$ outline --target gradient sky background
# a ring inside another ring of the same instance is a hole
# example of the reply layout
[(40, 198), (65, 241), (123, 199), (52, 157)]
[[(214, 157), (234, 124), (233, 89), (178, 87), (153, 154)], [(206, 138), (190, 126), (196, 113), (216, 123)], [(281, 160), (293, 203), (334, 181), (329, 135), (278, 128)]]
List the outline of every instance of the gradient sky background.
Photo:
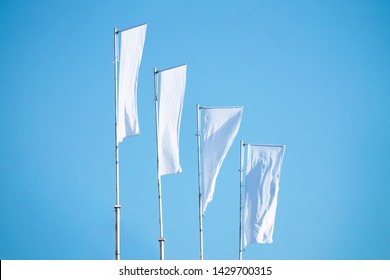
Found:
[(386, 1), (331, 0), (315, 1), (57, 1), (26, 1), (0, 0), (0, 259), (114, 259), (115, 189), (113, 39), (113, 27), (124, 29), (147, 22), (148, 27), (139, 77), (138, 101), (141, 135), (125, 139), (120, 146), (120, 163), (122, 259), (159, 259), (155, 129), (153, 94), (153, 66), (162, 69), (186, 63), (188, 71), (180, 138), (182, 174), (162, 176), (166, 259), (199, 259), (196, 123), (195, 106), (245, 106), (241, 127), (220, 171), (213, 201), (209, 204), (204, 221), (204, 259), (238, 259), (239, 141), (262, 144), (286, 144), (286, 152), (282, 169), (273, 243), (248, 245), (243, 259), (390, 259), (390, 3)]

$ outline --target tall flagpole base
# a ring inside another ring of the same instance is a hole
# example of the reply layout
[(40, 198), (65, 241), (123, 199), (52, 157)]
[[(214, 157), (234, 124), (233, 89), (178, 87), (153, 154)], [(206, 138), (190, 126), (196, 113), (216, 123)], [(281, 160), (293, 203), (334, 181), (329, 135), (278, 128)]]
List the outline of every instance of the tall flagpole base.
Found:
[(120, 211), (121, 205), (117, 204), (113, 206), (114, 207), (116, 215), (116, 248), (115, 252), (116, 260), (120, 260)]
[(164, 260), (165, 258), (164, 254), (165, 255), (164, 249), (165, 239), (164, 237), (160, 237), (158, 241), (159, 241), (160, 245), (160, 260)]

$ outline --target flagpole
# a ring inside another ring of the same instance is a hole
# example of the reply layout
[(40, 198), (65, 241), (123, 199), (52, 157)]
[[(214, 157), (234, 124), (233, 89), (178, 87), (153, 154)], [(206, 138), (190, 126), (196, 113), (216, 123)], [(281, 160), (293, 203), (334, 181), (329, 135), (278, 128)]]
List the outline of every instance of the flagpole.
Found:
[(158, 134), (158, 126), (159, 128), (158, 121), (158, 85), (157, 78), (158, 72), (155, 66), (154, 71), (154, 92), (155, 112), (156, 134), (157, 159), (157, 174), (158, 192), (159, 214), (160, 238), (159, 236), (160, 248), (160, 260), (164, 260), (164, 245), (165, 239), (163, 236), (163, 228), (162, 207), (162, 198), (161, 183), (159, 169), (159, 155)]
[(242, 246), (243, 242), (242, 233), (242, 201), (243, 181), (243, 172), (244, 152), (244, 143), (241, 139), (240, 144), (240, 167), (239, 171), (240, 175), (240, 202), (239, 221), (239, 260), (242, 260), (242, 250), (243, 252)]
[(197, 144), (198, 164), (198, 180), (199, 200), (199, 222), (200, 242), (200, 260), (203, 260), (203, 232), (202, 211), (202, 202), (201, 181), (201, 177), (200, 156), (200, 137), (201, 133), (200, 128), (200, 120), (199, 113), (201, 108), (198, 103), (196, 106), (197, 124), (197, 135), (196, 133), (197, 139)]
[(117, 136), (117, 132), (118, 124), (117, 126), (118, 103), (118, 66), (117, 43), (117, 39), (118, 33), (117, 28), (114, 28), (114, 72), (115, 94), (115, 157), (116, 179), (116, 188), (115, 186), (116, 194), (116, 201), (114, 207), (116, 216), (116, 220), (115, 231), (116, 232), (115, 251), (116, 260), (120, 260), (120, 209), (121, 207), (119, 199), (119, 150)]

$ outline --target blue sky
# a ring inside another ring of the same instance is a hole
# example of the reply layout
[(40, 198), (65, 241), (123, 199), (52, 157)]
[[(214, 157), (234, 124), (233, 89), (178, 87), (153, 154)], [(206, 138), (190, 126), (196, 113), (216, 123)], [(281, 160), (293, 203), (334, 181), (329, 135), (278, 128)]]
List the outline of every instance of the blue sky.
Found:
[(390, 259), (390, 179), (388, 171), (390, 152), (390, 4), (386, 1), (78, 1), (21, 1), (1, 0), (0, 5), (0, 201), (0, 259), (114, 259), (115, 189), (113, 41), (113, 27), (123, 29), (147, 22), (148, 28), (139, 76), (138, 101), (141, 136), (126, 138), (120, 146), (121, 226), (121, 259), (159, 259), (158, 217), (153, 88), (153, 66), (162, 69), (187, 63), (187, 82), (181, 126), (180, 143), (182, 174), (162, 176), (165, 247), (165, 259), (199, 259), (198, 204), (195, 106), (245, 106), (241, 127), (220, 171), (213, 201), (209, 204), (204, 221), (204, 259), (238, 259), (239, 141), (262, 144), (285, 144), (286, 151), (282, 170), (273, 244), (256, 244), (248, 246), (243, 259)]

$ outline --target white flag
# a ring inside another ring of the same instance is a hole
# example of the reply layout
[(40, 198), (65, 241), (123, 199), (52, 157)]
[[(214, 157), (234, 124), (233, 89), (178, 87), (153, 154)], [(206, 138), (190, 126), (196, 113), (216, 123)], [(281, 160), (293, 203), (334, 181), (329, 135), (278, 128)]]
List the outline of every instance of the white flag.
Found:
[(246, 171), (245, 192), (244, 219), (244, 247), (251, 243), (272, 243), (272, 240), (277, 203), (277, 199), (279, 188), (280, 173), (284, 154), (285, 146), (252, 145), (248, 145), (248, 151)]
[(229, 107), (223, 108), (206, 108), (205, 111), (204, 140), (203, 153), (203, 184), (202, 207), (203, 205), (202, 213), (205, 214), (208, 203), (212, 201), (217, 177), (224, 159), (236, 136), (240, 126), (243, 109), (242, 107)]
[(119, 63), (119, 82), (117, 124), (118, 122), (117, 133), (117, 140), (119, 144), (123, 139), (128, 136), (134, 136), (139, 134), (138, 116), (137, 109), (137, 93), (138, 73), (143, 51), (147, 25), (146, 24), (126, 30), (121, 32), (121, 39)]
[(158, 130), (159, 175), (178, 173), (182, 171), (179, 159), (179, 140), (180, 126), (186, 81), (186, 65), (181, 66), (162, 71), (161, 76), (160, 104)]

